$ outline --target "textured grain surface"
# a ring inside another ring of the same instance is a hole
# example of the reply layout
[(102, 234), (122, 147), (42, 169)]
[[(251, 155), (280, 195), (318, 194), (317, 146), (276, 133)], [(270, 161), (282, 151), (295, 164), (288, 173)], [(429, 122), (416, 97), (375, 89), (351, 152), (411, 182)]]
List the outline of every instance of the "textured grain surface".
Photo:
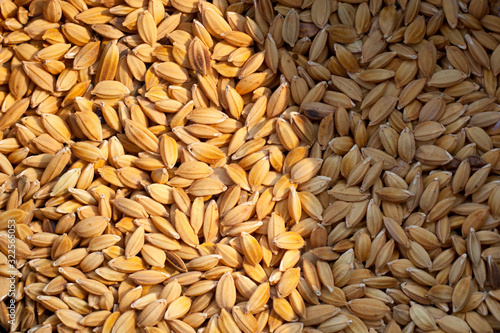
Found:
[[(335, 332), (351, 333), (396, 332), (490, 333), (500, 329), (500, 87), (500, 33), (499, 2), (483, 0), (278, 0), (96, 0), (4, 0), (0, 2), (0, 265), (0, 325), (12, 332), (182, 333)], [(15, 256), (8, 249), (15, 241)]]

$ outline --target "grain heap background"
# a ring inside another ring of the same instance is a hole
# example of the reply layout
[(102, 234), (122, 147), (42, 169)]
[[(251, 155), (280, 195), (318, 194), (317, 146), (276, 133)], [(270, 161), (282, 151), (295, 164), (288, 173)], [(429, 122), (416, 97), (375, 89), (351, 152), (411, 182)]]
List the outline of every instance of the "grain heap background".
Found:
[(178, 0), (2, 0), (0, 6), (2, 36), (0, 54), (0, 301), (0, 324), (7, 330), (20, 332), (175, 333), (299, 332), (314, 333), (414, 332), (487, 333), (500, 328), (500, 176), (500, 88), (500, 30), (499, 3), (483, 0), (352, 0), (208, 1)]

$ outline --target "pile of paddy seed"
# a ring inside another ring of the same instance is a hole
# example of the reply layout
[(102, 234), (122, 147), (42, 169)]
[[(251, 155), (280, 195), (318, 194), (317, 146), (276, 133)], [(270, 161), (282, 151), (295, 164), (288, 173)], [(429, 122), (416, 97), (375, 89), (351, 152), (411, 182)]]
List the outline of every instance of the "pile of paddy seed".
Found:
[(51, 333), (336, 333), (492, 333), (500, 328), (500, 31), (499, 2), (480, 0), (138, 0), (0, 0), (0, 324), (6, 332)]

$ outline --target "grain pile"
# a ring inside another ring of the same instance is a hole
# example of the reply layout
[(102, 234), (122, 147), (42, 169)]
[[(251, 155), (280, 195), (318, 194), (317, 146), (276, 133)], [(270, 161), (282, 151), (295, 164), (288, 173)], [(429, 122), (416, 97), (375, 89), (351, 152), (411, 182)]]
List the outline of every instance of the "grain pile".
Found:
[[(416, 332), (487, 333), (500, 328), (500, 177), (500, 87), (500, 20), (497, 5), (484, 0), (369, 0), (256, 0), (252, 1), (200, 0), (1, 0), (0, 5), (2, 40), (0, 55), (0, 173), (0, 322), (4, 328), (20, 332), (174, 333)], [(15, 264), (9, 257), (15, 234)]]

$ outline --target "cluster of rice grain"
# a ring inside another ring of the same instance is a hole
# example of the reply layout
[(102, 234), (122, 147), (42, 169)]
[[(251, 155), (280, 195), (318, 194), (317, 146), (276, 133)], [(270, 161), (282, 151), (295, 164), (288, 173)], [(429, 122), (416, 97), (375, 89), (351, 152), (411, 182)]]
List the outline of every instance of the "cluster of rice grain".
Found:
[[(500, 92), (500, 4), (482, 0), (153, 0), (0, 0), (0, 104), (0, 325), (11, 332), (148, 333), (297, 333), (399, 333), (491, 333), (500, 328)], [(15, 261), (10, 247), (15, 238)]]

